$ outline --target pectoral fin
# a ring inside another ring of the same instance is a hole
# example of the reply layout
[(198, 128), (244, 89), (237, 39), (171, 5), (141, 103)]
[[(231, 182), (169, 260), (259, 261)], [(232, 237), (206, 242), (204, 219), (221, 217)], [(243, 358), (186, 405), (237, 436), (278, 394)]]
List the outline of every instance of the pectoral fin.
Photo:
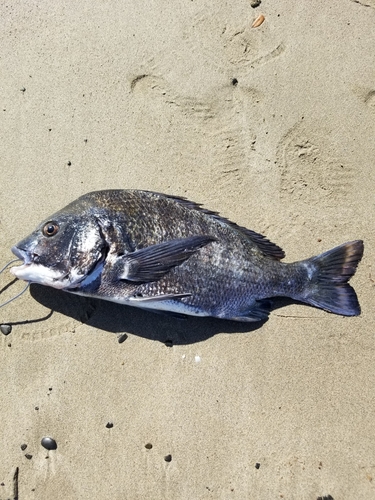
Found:
[(128, 254), (120, 258), (116, 266), (120, 266), (118, 273), (118, 279), (141, 283), (158, 280), (172, 268), (181, 264), (201, 248), (214, 240), (214, 238), (209, 236), (193, 236), (186, 238), (173, 240), (151, 246)]

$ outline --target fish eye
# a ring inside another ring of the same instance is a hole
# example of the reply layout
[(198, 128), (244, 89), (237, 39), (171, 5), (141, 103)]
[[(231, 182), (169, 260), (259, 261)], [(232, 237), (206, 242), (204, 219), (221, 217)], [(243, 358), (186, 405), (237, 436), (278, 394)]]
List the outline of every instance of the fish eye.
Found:
[(53, 236), (58, 232), (59, 228), (58, 224), (56, 222), (50, 221), (52, 222), (47, 222), (44, 226), (42, 230), (43, 235), (47, 237), (49, 237)]

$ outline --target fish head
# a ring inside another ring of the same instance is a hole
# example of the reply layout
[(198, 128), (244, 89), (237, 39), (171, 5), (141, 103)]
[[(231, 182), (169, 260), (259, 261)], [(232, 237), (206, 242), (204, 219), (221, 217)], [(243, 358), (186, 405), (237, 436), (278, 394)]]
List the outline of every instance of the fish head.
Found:
[(19, 266), (12, 267), (10, 271), (18, 278), (33, 283), (37, 283), (59, 289), (74, 289), (98, 276), (103, 267), (107, 249), (107, 244), (101, 230), (100, 225), (94, 216), (86, 213), (77, 214), (71, 211), (60, 211), (41, 223), (31, 234), (12, 247), (12, 252), (24, 263)]

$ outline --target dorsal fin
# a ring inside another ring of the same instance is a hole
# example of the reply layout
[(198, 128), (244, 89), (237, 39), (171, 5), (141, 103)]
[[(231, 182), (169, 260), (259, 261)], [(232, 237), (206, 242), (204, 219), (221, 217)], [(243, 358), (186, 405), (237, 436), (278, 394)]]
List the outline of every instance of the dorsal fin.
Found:
[(225, 223), (243, 234), (255, 244), (256, 244), (263, 254), (278, 260), (283, 259), (285, 254), (282, 248), (268, 240), (265, 236), (248, 229), (237, 224), (224, 217), (220, 216), (218, 212), (213, 211), (203, 208), (201, 204), (190, 201), (184, 197), (180, 197), (158, 193), (153, 193), (165, 197), (177, 202), (190, 209), (197, 210), (220, 221)]

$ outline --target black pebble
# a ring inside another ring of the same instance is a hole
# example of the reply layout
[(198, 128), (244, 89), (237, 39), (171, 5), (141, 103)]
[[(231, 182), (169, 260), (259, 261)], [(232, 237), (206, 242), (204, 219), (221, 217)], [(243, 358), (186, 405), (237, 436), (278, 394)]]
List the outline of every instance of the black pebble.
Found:
[(23, 444), (22, 443), (21, 448), (22, 451), (26, 450), (27, 446), (27, 444)]
[(110, 429), (108, 428), (113, 428), (113, 424), (114, 425), (112, 422), (108, 422), (106, 425), (106, 428)]
[(173, 341), (168, 339), (165, 341), (165, 345), (168, 347), (173, 347)]
[(25, 454), (25, 457), (29, 460), (33, 459), (32, 458), (32, 455), (30, 454)]
[(145, 448), (149, 450), (152, 449), (153, 445), (151, 443), (147, 443), (145, 446)]
[(6, 336), (10, 334), (12, 330), (12, 326), (8, 324), (1, 324), (0, 327), (0, 331)]
[(118, 343), (120, 343), (120, 344), (124, 342), (128, 337), (129, 336), (125, 333), (126, 334), (122, 334), (118, 339)]
[(255, 466), (256, 469), (259, 469), (260, 467), (260, 463), (256, 463)]
[(46, 449), (49, 450), (56, 450), (57, 448), (57, 444), (55, 440), (53, 438), (49, 437), (43, 437), (41, 441), (42, 446)]
[(173, 455), (169, 454), (165, 456), (164, 459), (166, 462), (171, 462), (172, 460), (172, 456)]

